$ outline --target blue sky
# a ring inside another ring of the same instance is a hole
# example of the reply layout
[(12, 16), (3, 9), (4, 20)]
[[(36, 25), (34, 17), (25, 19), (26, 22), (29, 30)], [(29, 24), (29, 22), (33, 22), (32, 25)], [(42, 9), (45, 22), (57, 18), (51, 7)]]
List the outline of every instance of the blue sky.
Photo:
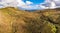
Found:
[(34, 5), (37, 4), (43, 3), (45, 0), (23, 0), (24, 2), (28, 1), (33, 2)]
[(51, 9), (55, 8), (60, 7), (60, 0), (0, 0), (0, 8), (9, 7), (18, 7), (19, 9), (26, 10), (35, 10), (33, 9), (37, 10), (46, 9), (51, 8)]
[(40, 9), (42, 8), (38, 7), (40, 4), (45, 2), (45, 0), (23, 0), (19, 2), (19, 0), (17, 1), (20, 3), (19, 7), (23, 9), (30, 10), (37, 9), (35, 10)]

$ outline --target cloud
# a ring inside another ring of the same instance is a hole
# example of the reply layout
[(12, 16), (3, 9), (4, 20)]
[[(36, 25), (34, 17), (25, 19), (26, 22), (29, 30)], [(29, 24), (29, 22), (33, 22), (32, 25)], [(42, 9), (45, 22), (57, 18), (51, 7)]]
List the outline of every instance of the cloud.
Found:
[[(60, 0), (45, 0), (45, 2), (37, 5), (31, 5), (33, 6), (29, 5), (34, 3), (33, 2), (27, 1), (26, 2), (24, 6), (21, 8), (28, 9), (49, 9), (47, 8), (53, 9), (59, 7), (60, 7)], [(27, 6), (27, 4), (28, 4), (28, 5)]]
[(19, 7), (20, 8), (29, 10), (34, 9), (46, 9), (51, 8), (51, 9), (55, 8), (60, 7), (60, 0), (44, 0), (46, 1), (40, 4), (34, 5), (30, 5), (35, 3), (32, 2), (27, 0), (26, 2), (23, 2), (23, 0), (0, 0), (0, 8), (5, 7), (11, 6), (12, 7)]
[(60, 7), (60, 0), (45, 0), (45, 2), (40, 4), (39, 3), (37, 7), (40, 9), (52, 9)]
[(27, 1), (26, 2), (27, 5), (33, 4), (33, 2)]
[(60, 6), (60, 0), (54, 0), (54, 1), (56, 5), (56, 6)]
[[(47, 4), (43, 6), (49, 5), (47, 6), (50, 8), (56, 8), (60, 6), (60, 0), (46, 0), (44, 4)], [(48, 3), (49, 3), (49, 4), (48, 5)]]
[(9, 6), (12, 7), (16, 7), (17, 5), (17, 4), (16, 0), (0, 0), (0, 5), (2, 5), (4, 6), (0, 6), (0, 8), (9, 7)]
[(25, 4), (22, 0), (16, 0), (18, 1), (12, 0), (2, 0), (0, 3), (0, 4), (4, 6), (0, 6), (0, 8), (9, 7), (7, 6), (16, 7), (14, 6), (19, 7), (23, 9), (28, 9), (26, 10), (30, 9), (28, 10), (33, 9), (41, 9), (39, 7), (35, 5), (36, 6), (29, 5), (32, 4), (34, 3), (32, 2), (28, 1), (27, 0)]
[(26, 1), (26, 3), (25, 3), (21, 0), (17, 0), (18, 4), (18, 8), (19, 7), (23, 9), (29, 10), (34, 9), (42, 9), (46, 6), (41, 6), (39, 3), (39, 6), (35, 5), (29, 5), (34, 3), (30, 1)]
[(55, 1), (60, 1), (60, 0), (52, 0)]
[(33, 9), (34, 6), (29, 5), (32, 4), (33, 4), (33, 2), (27, 1), (26, 2), (26, 3), (21, 0), (17, 0), (18, 4), (17, 7), (19, 7), (25, 9)]

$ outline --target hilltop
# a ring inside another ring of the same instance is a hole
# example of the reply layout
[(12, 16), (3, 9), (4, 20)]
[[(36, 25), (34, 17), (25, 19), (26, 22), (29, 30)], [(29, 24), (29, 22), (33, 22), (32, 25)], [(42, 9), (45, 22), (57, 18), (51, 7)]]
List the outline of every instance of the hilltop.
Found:
[[(0, 11), (0, 33), (60, 33), (60, 10), (53, 9), (52, 11), (52, 9), (42, 10), (37, 11), (33, 12), (31, 12), (20, 10), (17, 8), (11, 7), (7, 7), (5, 8), (1, 8)], [(51, 10), (51, 11), (50, 12), (50, 10)]]

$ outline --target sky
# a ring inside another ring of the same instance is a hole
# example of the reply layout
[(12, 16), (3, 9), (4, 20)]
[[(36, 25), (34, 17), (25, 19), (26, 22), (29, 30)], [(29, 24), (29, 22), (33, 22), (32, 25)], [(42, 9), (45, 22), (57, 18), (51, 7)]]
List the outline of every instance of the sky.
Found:
[(60, 7), (60, 0), (0, 0), (0, 8), (11, 7), (18, 7), (19, 9), (26, 10), (37, 10), (46, 9), (50, 9), (48, 8), (53, 9), (59, 7)]
[(34, 4), (39, 4), (44, 2), (46, 0), (23, 0), (26, 4), (26, 1), (32, 2)]

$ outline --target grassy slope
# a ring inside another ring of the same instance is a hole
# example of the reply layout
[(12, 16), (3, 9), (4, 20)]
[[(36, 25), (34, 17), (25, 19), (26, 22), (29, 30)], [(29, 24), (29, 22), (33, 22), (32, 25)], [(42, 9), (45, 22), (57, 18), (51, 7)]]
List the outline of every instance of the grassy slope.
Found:
[[(47, 11), (47, 9), (45, 13), (45, 9), (42, 13), (41, 11), (37, 12), (32, 12), (22, 11), (12, 7), (6, 7), (8, 8), (4, 8), (0, 9), (0, 33), (60, 33), (59, 30), (60, 32), (60, 27), (59, 29), (60, 25), (59, 27), (60, 22), (59, 24), (60, 21), (56, 19), (60, 17), (59, 16), (60, 12), (59, 14), (60, 11), (58, 11), (52, 10), (54, 11), (50, 10), (52, 11)], [(57, 12), (57, 13), (56, 14), (56, 12)], [(53, 22), (52, 23), (52, 21), (53, 21)]]
[(56, 33), (60, 33), (60, 8), (55, 8), (57, 9), (49, 9), (45, 10), (35, 11), (35, 13), (41, 14), (45, 17), (46, 17), (45, 21), (47, 18), (47, 21), (51, 21), (49, 22), (55, 25), (57, 30), (56, 29)]

